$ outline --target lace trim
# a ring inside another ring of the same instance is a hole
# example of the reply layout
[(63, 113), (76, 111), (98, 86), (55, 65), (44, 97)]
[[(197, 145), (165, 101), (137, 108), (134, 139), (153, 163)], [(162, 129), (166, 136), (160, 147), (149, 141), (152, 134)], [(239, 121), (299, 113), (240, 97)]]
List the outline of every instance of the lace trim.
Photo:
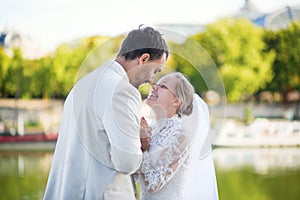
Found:
[(151, 136), (150, 146), (156, 144), (156, 145), (165, 146), (166, 144), (172, 136), (173, 135), (181, 129), (181, 122), (180, 118), (176, 115), (172, 116), (174, 117), (169, 118), (165, 118), (157, 122), (156, 126), (151, 127), (152, 129), (152, 138)]
[(181, 122), (179, 116), (173, 116), (172, 118), (164, 119), (158, 122), (156, 127), (153, 127), (153, 131), (150, 144), (156, 146), (158, 145), (163, 147), (161, 151), (153, 153), (159, 153), (157, 162), (152, 163), (149, 153), (145, 152), (143, 155), (143, 161), (141, 167), (141, 172), (143, 176), (144, 181), (143, 185), (148, 192), (150, 192), (158, 190), (168, 182), (182, 164), (187, 160), (188, 156), (187, 140), (185, 136), (181, 131)]

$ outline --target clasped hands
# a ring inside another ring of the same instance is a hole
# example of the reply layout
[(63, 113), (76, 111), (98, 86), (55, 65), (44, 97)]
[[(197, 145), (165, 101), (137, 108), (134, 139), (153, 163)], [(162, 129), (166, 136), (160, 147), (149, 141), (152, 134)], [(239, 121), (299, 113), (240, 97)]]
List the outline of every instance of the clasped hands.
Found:
[(140, 123), (140, 136), (141, 148), (142, 152), (144, 152), (148, 150), (149, 149), (151, 133), (152, 129), (151, 128), (148, 124), (145, 118), (143, 117), (142, 116)]

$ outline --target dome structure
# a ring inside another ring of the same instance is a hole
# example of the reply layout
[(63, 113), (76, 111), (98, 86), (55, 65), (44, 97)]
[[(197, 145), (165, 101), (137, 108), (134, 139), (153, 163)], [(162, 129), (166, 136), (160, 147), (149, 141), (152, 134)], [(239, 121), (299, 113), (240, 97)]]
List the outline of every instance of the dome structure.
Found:
[(246, 0), (244, 6), (234, 15), (232, 16), (235, 18), (244, 18), (248, 19), (252, 21), (265, 15), (264, 13), (259, 11), (256, 7), (250, 0)]
[(7, 31), (4, 31), (0, 32), (0, 46), (4, 46), (2, 47), (7, 48), (13, 47), (20, 46), (21, 42), (21, 38), (20, 34), (16, 33), (17, 32)]
[(47, 53), (39, 47), (39, 46), (36, 42), (26, 35), (21, 34), (16, 31), (5, 28), (4, 30), (0, 30), (0, 47), (3, 47), (7, 55), (12, 56), (13, 56), (13, 49), (15, 48), (19, 48), (22, 50), (24, 58), (33, 59), (39, 58)]

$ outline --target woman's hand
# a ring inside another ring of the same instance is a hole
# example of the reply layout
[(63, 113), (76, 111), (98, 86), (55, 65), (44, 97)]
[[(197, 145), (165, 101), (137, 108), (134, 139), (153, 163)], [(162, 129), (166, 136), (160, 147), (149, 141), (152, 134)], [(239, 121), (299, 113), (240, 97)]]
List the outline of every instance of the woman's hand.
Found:
[(143, 117), (141, 118), (140, 127), (140, 136), (141, 148), (142, 152), (144, 152), (148, 150), (149, 148), (151, 134), (151, 130), (153, 130), (149, 126), (145, 118)]

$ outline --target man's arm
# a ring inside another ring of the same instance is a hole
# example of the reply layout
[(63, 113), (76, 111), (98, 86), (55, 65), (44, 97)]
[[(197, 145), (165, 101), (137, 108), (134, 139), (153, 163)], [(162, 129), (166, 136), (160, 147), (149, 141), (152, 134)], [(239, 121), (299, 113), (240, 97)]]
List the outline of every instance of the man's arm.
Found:
[(139, 167), (142, 159), (142, 154), (140, 140), (140, 112), (141, 100), (139, 92), (134, 88), (127, 85), (123, 83), (124, 84), (119, 84), (117, 88), (111, 101), (107, 107), (103, 116), (103, 124), (108, 137), (110, 142), (110, 148), (111, 160), (113, 165), (116, 170), (121, 172), (128, 173), (132, 173), (136, 171)]

